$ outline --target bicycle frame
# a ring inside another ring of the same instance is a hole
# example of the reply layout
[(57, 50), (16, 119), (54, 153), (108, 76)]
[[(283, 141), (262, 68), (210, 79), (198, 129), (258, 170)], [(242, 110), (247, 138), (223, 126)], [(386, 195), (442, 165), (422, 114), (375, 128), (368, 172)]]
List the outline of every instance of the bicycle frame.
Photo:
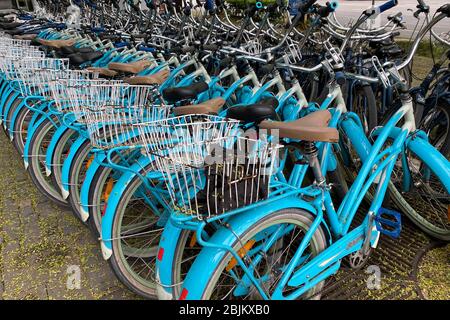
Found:
[[(301, 194), (313, 197), (311, 213), (315, 214), (315, 219), (291, 261), (286, 268), (277, 288), (272, 295), (271, 299), (293, 299), (300, 296), (338, 270), (342, 258), (368, 245), (376, 247), (379, 235), (374, 223), (374, 219), (381, 205), (397, 158), (404, 148), (404, 144), (413, 141), (410, 135), (415, 129), (412, 101), (410, 97), (404, 98), (403, 105), (383, 128), (379, 129), (378, 137), (372, 146), (365, 136), (362, 127), (355, 122), (351, 116), (347, 116), (345, 105), (339, 88), (333, 87), (327, 99), (334, 101), (337, 106), (329, 125), (339, 127), (346, 133), (352, 144), (360, 145), (356, 150), (363, 161), (363, 165), (349, 192), (337, 211), (335, 210), (328, 190), (314, 185), (301, 190)], [(246, 212), (235, 216), (227, 221), (233, 233), (223, 228), (207, 240), (202, 239), (203, 229), (207, 223), (199, 222), (196, 233), (198, 242), (204, 248), (193, 264), (183, 285), (189, 293), (187, 298), (200, 299), (204, 283), (210, 278), (204, 267), (211, 265), (211, 260), (207, 263), (202, 259), (210, 258), (215, 253), (214, 261), (218, 261), (227, 253), (231, 253), (245, 272), (245, 283), (255, 285), (262, 297), (269, 298), (251, 270), (230, 246), (236, 239), (237, 230), (244, 230), (266, 214), (285, 208), (283, 200), (276, 203), (270, 210), (248, 208)], [(330, 238), (330, 246), (296, 272), (293, 271), (301, 259), (304, 251), (317, 228), (323, 223), (324, 210), (328, 218), (332, 235), (340, 240), (333, 242)], [(373, 183), (378, 184), (372, 203), (362, 224), (349, 231), (352, 221), (365, 194)], [(450, 175), (450, 165), (441, 159), (431, 170), (436, 174)], [(287, 296), (282, 295), (285, 284), (299, 288)], [(382, 151), (388, 138), (394, 138), (392, 145)], [(435, 150), (427, 159), (440, 157)], [(406, 120), (401, 128), (395, 126), (402, 119)], [(198, 272), (198, 266), (202, 266), (202, 272)], [(450, 182), (445, 186), (450, 190)], [(431, 149), (421, 146), (429, 151)], [(445, 168), (439, 168), (441, 164)]]

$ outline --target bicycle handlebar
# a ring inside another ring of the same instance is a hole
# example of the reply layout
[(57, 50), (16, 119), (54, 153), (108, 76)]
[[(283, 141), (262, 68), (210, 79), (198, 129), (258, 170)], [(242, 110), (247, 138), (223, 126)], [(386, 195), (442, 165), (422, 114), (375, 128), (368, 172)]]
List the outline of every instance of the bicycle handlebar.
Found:
[(378, 8), (380, 13), (382, 13), (398, 5), (398, 0), (390, 0), (385, 3), (379, 6)]

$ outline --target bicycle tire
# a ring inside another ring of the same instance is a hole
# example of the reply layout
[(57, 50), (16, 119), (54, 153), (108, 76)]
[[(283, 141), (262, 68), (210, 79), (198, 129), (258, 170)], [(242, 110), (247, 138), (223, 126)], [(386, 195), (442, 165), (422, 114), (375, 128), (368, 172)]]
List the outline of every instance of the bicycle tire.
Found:
[[(156, 299), (156, 287), (155, 276), (154, 274), (150, 275), (151, 279), (150, 280), (144, 279), (131, 270), (130, 269), (130, 263), (126, 259), (125, 255), (127, 250), (130, 250), (122, 245), (120, 232), (124, 211), (128, 205), (130, 200), (135, 194), (137, 190), (142, 184), (142, 182), (138, 176), (134, 175), (127, 183), (125, 190), (120, 195), (120, 200), (116, 208), (114, 208), (115, 212), (112, 225), (112, 252), (111, 256), (108, 260), (109, 264), (117, 278), (128, 288), (133, 292), (148, 299)], [(146, 257), (146, 264), (153, 265), (153, 259), (156, 259), (157, 252), (159, 244), (159, 239), (157, 235), (152, 241), (154, 245), (147, 244), (147, 253), (152, 258)], [(152, 163), (143, 168), (144, 171), (152, 168)]]
[(54, 127), (53, 123), (47, 119), (37, 127), (35, 132), (31, 138), (30, 143), (28, 154), (29, 161), (28, 170), (32, 180), (35, 185), (42, 194), (55, 203), (61, 206), (66, 207), (69, 205), (66, 200), (64, 200), (61, 194), (53, 183), (53, 181), (47, 181), (44, 174), (43, 170), (40, 170), (39, 157), (34, 155), (39, 155), (39, 149), (45, 137)]

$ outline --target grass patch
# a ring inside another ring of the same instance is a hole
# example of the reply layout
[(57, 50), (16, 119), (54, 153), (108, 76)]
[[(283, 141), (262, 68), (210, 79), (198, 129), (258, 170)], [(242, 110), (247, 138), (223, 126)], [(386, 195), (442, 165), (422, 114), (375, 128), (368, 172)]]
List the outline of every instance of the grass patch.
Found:
[[(436, 43), (431, 43), (430, 47), (430, 42), (426, 40), (424, 40), (420, 42), (420, 43), (415, 54), (415, 56), (419, 56), (431, 58), (433, 53), (435, 58), (438, 59), (445, 53), (448, 48)], [(411, 44), (408, 40), (402, 40), (398, 39), (400, 40), (396, 40), (397, 44), (408, 54)]]

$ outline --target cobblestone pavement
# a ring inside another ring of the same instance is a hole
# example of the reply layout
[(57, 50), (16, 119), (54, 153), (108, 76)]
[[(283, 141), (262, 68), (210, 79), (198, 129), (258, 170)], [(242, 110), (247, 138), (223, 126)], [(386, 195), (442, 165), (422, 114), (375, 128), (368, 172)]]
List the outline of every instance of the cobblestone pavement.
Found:
[[(0, 285), (0, 299), (125, 299), (136, 298), (115, 277), (107, 263), (102, 258), (98, 242), (84, 226), (68, 211), (54, 205), (38, 192), (25, 172), (21, 159), (2, 131), (0, 137)], [(79, 273), (81, 284), (78, 289), (74, 280)]]

